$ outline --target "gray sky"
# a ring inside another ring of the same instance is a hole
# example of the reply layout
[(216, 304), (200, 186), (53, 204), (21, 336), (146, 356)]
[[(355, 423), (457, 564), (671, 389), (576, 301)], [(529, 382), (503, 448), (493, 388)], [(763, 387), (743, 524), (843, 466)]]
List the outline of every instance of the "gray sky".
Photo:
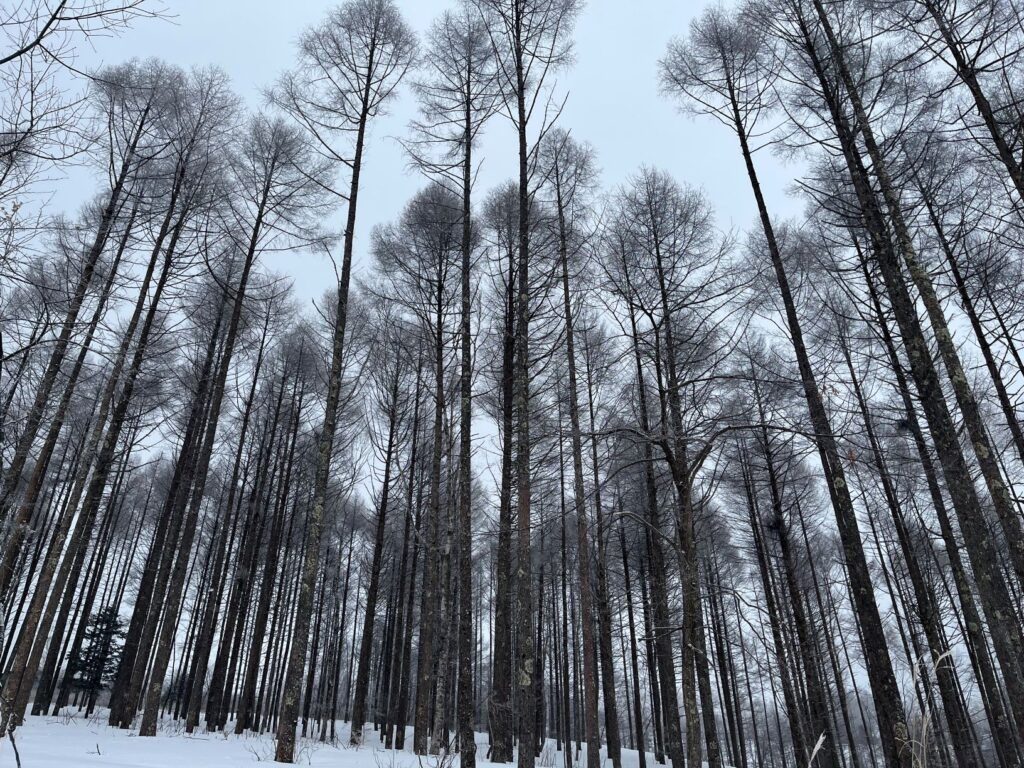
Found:
[[(595, 147), (605, 190), (621, 183), (642, 163), (658, 167), (706, 191), (717, 212), (719, 225), (725, 229), (747, 229), (757, 215), (733, 136), (711, 119), (681, 116), (673, 103), (658, 93), (657, 62), (672, 35), (686, 32), (690, 20), (705, 4), (691, 0), (588, 0), (574, 32), (576, 63), (558, 76), (555, 92), (569, 96), (560, 124)], [(324, 0), (166, 0), (174, 20), (142, 22), (118, 38), (101, 39), (81, 55), (81, 65), (112, 64), (133, 57), (155, 56), (182, 66), (214, 64), (224, 69), (251, 109), (261, 105), (261, 90), (291, 64), (297, 35), (335, 3)], [(373, 225), (393, 219), (423, 179), (409, 169), (395, 137), (403, 135), (416, 108), (407, 87), (391, 105), (390, 114), (373, 125), (363, 179), (356, 242), (357, 261), (365, 266), (368, 234)], [(490, 125), (482, 142), (479, 195), (515, 173), (515, 143), (500, 115)], [(300, 252), (272, 258), (266, 265), (293, 278), (300, 299), (318, 298), (334, 278), (327, 258)], [(793, 172), (764, 151), (758, 165), (774, 215), (794, 214), (798, 204), (784, 193)], [(450, 4), (449, 0), (397, 0), (409, 23), (420, 33)], [(57, 192), (57, 204), (74, 208), (94, 187), (74, 172)], [(339, 230), (343, 211), (338, 210), (336, 226)]]

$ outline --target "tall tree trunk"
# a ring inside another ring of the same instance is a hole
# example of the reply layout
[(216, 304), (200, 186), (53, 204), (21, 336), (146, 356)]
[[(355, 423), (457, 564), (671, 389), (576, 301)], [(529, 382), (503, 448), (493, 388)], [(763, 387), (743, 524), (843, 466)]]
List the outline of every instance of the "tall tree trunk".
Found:
[[(651, 693), (658, 693), (664, 716), (664, 736), (665, 748), (674, 768), (684, 768), (685, 762), (680, 724), (678, 698), (670, 629), (672, 625), (667, 598), (667, 576), (662, 539), (672, 540), (663, 533), (653, 466), (654, 458), (650, 442), (645, 440), (641, 447), (644, 470), (645, 513), (647, 518), (651, 592), (654, 618), (654, 645), (657, 657), (657, 675), (660, 688)], [(640, 339), (635, 314), (631, 305), (629, 310), (630, 330), (636, 372), (640, 425), (645, 434), (652, 430), (647, 391), (640, 349)], [(627, 284), (632, 280), (626, 272)]]
[(473, 658), (474, 653), (472, 531), (472, 347), (471, 328), (472, 184), (473, 161), (472, 148), (473, 124), (470, 105), (467, 101), (463, 124), (462, 198), (460, 335), (461, 339), (460, 380), (460, 413), (457, 546), (459, 607), (458, 612), (458, 644), (457, 723), (461, 768), (476, 768), (476, 746), (473, 726), (474, 712), (474, 691)]
[(627, 612), (630, 643), (630, 659), (633, 682), (633, 717), (635, 725), (636, 741), (634, 747), (638, 753), (638, 768), (646, 768), (646, 744), (644, 736), (643, 713), (639, 673), (638, 653), (634, 615), (633, 599), (629, 565), (629, 558), (626, 546), (624, 529), (620, 524), (619, 531), (624, 582), (624, 589), (626, 596)]
[(513, 761), (512, 675), (513, 669), (512, 625), (512, 588), (513, 584), (512, 561), (512, 487), (514, 432), (514, 409), (513, 400), (516, 314), (515, 255), (510, 248), (508, 270), (507, 294), (505, 298), (505, 319), (502, 343), (501, 424), (500, 430), (502, 445), (500, 473), (498, 535), (495, 569), (495, 601), (492, 660), (492, 687), (488, 701), (488, 721), (490, 737), (489, 761), (496, 763), (508, 763)]
[(379, 506), (377, 512), (372, 554), (366, 598), (366, 605), (362, 630), (350, 732), (350, 743), (355, 746), (361, 745), (366, 717), (366, 701), (369, 684), (369, 669), (383, 555), (389, 497), (391, 488), (391, 474), (397, 437), (398, 419), (398, 393), (400, 366), (396, 364), (391, 385), (388, 422), (388, 433), (384, 459), (384, 473)]
[(582, 629), (584, 720), (588, 768), (600, 768), (600, 736), (598, 718), (597, 661), (593, 627), (594, 623), (590, 547), (585, 500), (586, 496), (583, 471), (582, 447), (573, 314), (568, 267), (567, 231), (560, 179), (556, 169), (556, 205), (559, 233), (559, 268), (561, 280), (566, 344), (568, 387), (568, 401), (573, 473), (573, 503), (577, 526), (577, 556), (580, 591), (580, 621)]
[(314, 586), (318, 568), (324, 516), (340, 401), (353, 250), (360, 176), (368, 115), (367, 107), (371, 80), (367, 78), (366, 89), (362, 95), (362, 109), (358, 120), (348, 200), (348, 208), (343, 247), (342, 267), (339, 281), (324, 420), (319, 434), (314, 482), (314, 497), (306, 533), (306, 543), (295, 619), (280, 704), (275, 760), (291, 764), (294, 760), (300, 689), (307, 655)]
[[(517, 500), (517, 553), (515, 615), (520, 640), (517, 644), (515, 681), (518, 688), (519, 726), (518, 768), (534, 768), (536, 755), (533, 746), (536, 741), (536, 703), (533, 696), (536, 662), (533, 642), (533, 585), (529, 576), (532, 560), (531, 532), (530, 393), (530, 225), (531, 205), (529, 155), (527, 139), (527, 83), (523, 49), (517, 45), (514, 52), (516, 114), (515, 120), (518, 142), (518, 251), (514, 373), (513, 408), (516, 420), (516, 444), (515, 469)], [(516, 19), (516, 39), (522, 40), (522, 19)]]
[(436, 623), (447, 619), (437, 611), (438, 596), (441, 592), (441, 554), (439, 550), (441, 506), (441, 469), (443, 454), (443, 426), (445, 402), (444, 352), (441, 301), (435, 306), (437, 326), (434, 330), (433, 354), (434, 413), (432, 431), (432, 447), (430, 469), (427, 534), (424, 556), (423, 582), (420, 605), (420, 629), (416, 696), (414, 716), (414, 752), (419, 755), (427, 754), (430, 735), (430, 701), (434, 691), (436, 654), (435, 635), (441, 628)]

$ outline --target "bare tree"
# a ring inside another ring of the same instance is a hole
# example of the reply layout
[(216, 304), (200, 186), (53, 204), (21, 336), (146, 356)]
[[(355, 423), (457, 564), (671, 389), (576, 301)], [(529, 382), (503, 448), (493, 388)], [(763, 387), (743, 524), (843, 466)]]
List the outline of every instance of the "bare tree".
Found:
[[(279, 719), (276, 760), (292, 763), (299, 706), (299, 689), (306, 662), (314, 587), (339, 404), (359, 185), (368, 122), (379, 114), (416, 57), (416, 41), (391, 0), (352, 0), (331, 12), (324, 22), (306, 31), (300, 42), (300, 69), (284, 77), (275, 90), (272, 99), (296, 119), (318, 142), (324, 155), (350, 168), (350, 186), (344, 198), (347, 208), (328, 386), (323, 426), (320, 432), (312, 514), (307, 530), (306, 552)], [(333, 144), (337, 136), (355, 138), (352, 154), (347, 156)]]
[[(19, 0), (0, 10), (0, 169), (0, 202), (26, 191), (34, 179), (48, 167), (74, 157), (90, 146), (91, 130), (82, 113), (83, 100), (80, 95), (66, 93), (67, 74), (79, 79), (83, 74), (75, 66), (78, 47), (92, 38), (121, 33), (139, 19), (162, 15), (162, 6), (152, 0)], [(93, 78), (103, 81), (104, 73), (97, 73)]]
[[(578, 0), (546, 0), (536, 3), (519, 0), (473, 0), (486, 20), (499, 66), (505, 112), (516, 130), (518, 155), (518, 288), (513, 385), (513, 408), (517, 414), (516, 467), (518, 571), (516, 575), (516, 619), (526, 638), (533, 637), (533, 586), (525, 571), (531, 559), (529, 380), (530, 372), (530, 240), (533, 190), (531, 186), (533, 152), (529, 134), (531, 123), (535, 124), (538, 106), (548, 108), (548, 76), (571, 59), (571, 30), (579, 9)], [(537, 667), (532, 642), (518, 643), (515, 680), (520, 690), (519, 749), (519, 768), (532, 768), (535, 761), (535, 703), (532, 695)], [(496, 690), (491, 710), (492, 740), (491, 759), (496, 762), (512, 761), (511, 721), (508, 715), (510, 690)], [(549, 125), (548, 114), (541, 116), (541, 133)]]

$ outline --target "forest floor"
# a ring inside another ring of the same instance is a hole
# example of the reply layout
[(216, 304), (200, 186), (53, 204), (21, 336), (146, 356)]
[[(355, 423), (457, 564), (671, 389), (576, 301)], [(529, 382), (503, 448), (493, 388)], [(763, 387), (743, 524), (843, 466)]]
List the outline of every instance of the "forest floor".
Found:
[[(135, 732), (108, 727), (105, 712), (99, 711), (87, 719), (78, 714), (27, 717), (15, 736), (22, 768), (229, 768), (273, 762), (274, 742), (272, 734), (241, 736), (199, 733), (187, 736), (180, 724), (166, 723), (153, 738), (138, 737)], [(338, 729), (339, 743), (334, 745), (310, 739), (301, 740), (297, 764), (341, 768), (458, 768), (459, 759), (419, 758), (410, 751), (385, 750), (371, 727), (367, 727), (365, 742), (361, 749), (347, 746), (348, 726), (342, 723)], [(550, 740), (537, 762), (537, 768), (563, 768), (563, 756)], [(10, 742), (5, 739), (0, 745), (0, 768), (14, 767), (15, 761)], [(487, 748), (487, 734), (477, 734), (479, 767), (484, 768), (494, 765), (485, 759)], [(638, 753), (633, 750), (623, 750), (623, 768), (638, 768)], [(652, 755), (648, 752), (647, 766), (656, 766)], [(580, 759), (585, 766), (585, 746)]]

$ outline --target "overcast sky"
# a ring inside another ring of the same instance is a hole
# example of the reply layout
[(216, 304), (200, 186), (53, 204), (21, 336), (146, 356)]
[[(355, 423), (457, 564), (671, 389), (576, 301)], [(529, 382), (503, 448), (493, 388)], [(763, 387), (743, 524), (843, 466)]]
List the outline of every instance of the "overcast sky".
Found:
[[(710, 118), (685, 117), (658, 91), (657, 62), (672, 35), (686, 33), (690, 19), (706, 4), (700, 0), (588, 0), (575, 29), (575, 63), (557, 76), (556, 93), (569, 96), (560, 124), (596, 149), (604, 189), (614, 189), (642, 164), (658, 167), (705, 191), (716, 210), (722, 229), (748, 229), (756, 214), (734, 136)], [(166, 0), (173, 20), (141, 22), (120, 37), (97, 40), (92, 50), (82, 52), (80, 63), (86, 67), (152, 56), (183, 66), (214, 64), (224, 69), (251, 109), (262, 107), (261, 91), (292, 63), (297, 36), (336, 3), (319, 0)], [(390, 114), (374, 123), (365, 163), (359, 206), (356, 248), (357, 261), (365, 266), (368, 235), (374, 224), (392, 220), (424, 180), (409, 168), (395, 137), (403, 135), (416, 108), (407, 87), (391, 105)], [(490, 124), (482, 143), (478, 197), (516, 172), (515, 139), (498, 117)], [(273, 258), (268, 266), (293, 278), (300, 299), (318, 298), (334, 280), (327, 258), (301, 252)], [(769, 202), (776, 217), (795, 213), (799, 204), (785, 193), (794, 171), (764, 152), (758, 163)], [(452, 4), (449, 0), (396, 0), (410, 25), (421, 34), (438, 14)], [(72, 208), (95, 188), (76, 172), (56, 191), (59, 203)], [(343, 211), (337, 211), (335, 228), (340, 231)]]

